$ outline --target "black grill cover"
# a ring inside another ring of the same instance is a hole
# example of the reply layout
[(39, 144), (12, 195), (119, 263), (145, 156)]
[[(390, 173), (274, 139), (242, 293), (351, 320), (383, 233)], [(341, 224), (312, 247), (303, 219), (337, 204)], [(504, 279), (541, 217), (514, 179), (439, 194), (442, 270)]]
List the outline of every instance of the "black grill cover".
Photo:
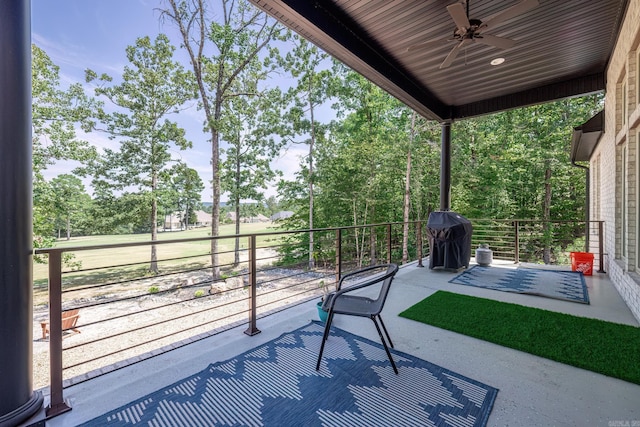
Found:
[(439, 211), (430, 213), (427, 224), (430, 249), (429, 268), (439, 267), (443, 267), (447, 269), (459, 269), (463, 267), (469, 267), (471, 252), (472, 225), (469, 220), (455, 212), (449, 211)]

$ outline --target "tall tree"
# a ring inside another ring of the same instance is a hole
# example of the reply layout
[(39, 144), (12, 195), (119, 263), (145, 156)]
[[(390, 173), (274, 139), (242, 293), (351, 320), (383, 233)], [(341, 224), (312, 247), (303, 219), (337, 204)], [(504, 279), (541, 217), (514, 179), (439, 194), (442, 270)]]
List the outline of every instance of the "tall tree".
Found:
[(108, 188), (105, 192), (101, 189), (94, 190), (94, 198), (90, 207), (87, 224), (90, 224), (90, 234), (98, 235), (113, 234), (150, 233), (152, 228), (149, 220), (151, 209), (150, 196), (148, 192), (125, 192), (117, 196), (112, 193), (111, 188)]
[[(558, 229), (552, 230), (549, 220), (581, 220), (584, 216), (584, 172), (572, 166), (569, 160), (571, 133), (573, 127), (582, 123), (601, 108), (601, 96), (589, 96), (524, 108), (461, 122), (455, 124), (453, 143), (452, 203), (455, 210), (473, 218), (527, 218), (540, 220), (540, 227), (543, 238), (535, 243), (541, 250), (541, 258), (547, 263), (552, 261), (553, 256), (551, 243), (556, 241), (559, 234), (571, 233), (570, 225), (553, 225)], [(554, 193), (563, 196), (554, 198)]]
[[(103, 156), (93, 167), (94, 185), (100, 185), (121, 191), (133, 186), (144, 192), (148, 192), (151, 212), (149, 220), (152, 241), (157, 240), (158, 178), (171, 159), (169, 148), (175, 145), (182, 150), (192, 145), (186, 140), (184, 130), (164, 117), (176, 113), (185, 102), (195, 96), (191, 77), (173, 57), (174, 48), (165, 35), (159, 34), (153, 43), (148, 37), (139, 38), (134, 46), (126, 47), (127, 58), (132, 66), (125, 66), (121, 84), (109, 85), (113, 79), (105, 73), (99, 77), (100, 86), (96, 88), (96, 94), (106, 97), (116, 108), (115, 112), (103, 114), (107, 132), (120, 142), (119, 150), (105, 149)], [(151, 246), (150, 271), (158, 273), (156, 245)], [(93, 70), (87, 70), (86, 78), (89, 83), (99, 78)]]
[(205, 187), (198, 173), (195, 169), (189, 167), (183, 162), (178, 162), (170, 168), (161, 172), (160, 183), (162, 205), (171, 210), (177, 210), (182, 213), (182, 221), (187, 230), (192, 219), (195, 215), (195, 210), (201, 206), (201, 193)]
[(45, 51), (36, 45), (32, 45), (32, 136), (34, 212), (33, 220), (34, 238), (34, 247), (52, 246), (54, 233), (52, 219), (50, 215), (53, 211), (54, 198), (50, 184), (44, 179), (43, 171), (58, 160), (74, 160), (82, 162), (94, 157), (95, 151), (87, 142), (77, 138), (76, 131), (78, 126), (87, 131), (92, 128), (95, 109), (100, 105), (85, 94), (80, 83), (70, 85), (67, 89), (62, 89), (59, 74), (59, 67), (55, 65)]
[(411, 180), (412, 172), (411, 168), (412, 164), (412, 151), (416, 136), (416, 118), (417, 114), (414, 110), (411, 116), (411, 126), (409, 132), (409, 139), (407, 149), (406, 174), (405, 175), (405, 188), (403, 204), (403, 231), (402, 254), (402, 262), (403, 264), (407, 262), (409, 257), (408, 249), (409, 231), (409, 222), (411, 193)]
[[(282, 97), (279, 90), (275, 89), (258, 91), (258, 86), (263, 75), (260, 70), (247, 67), (236, 82), (238, 92), (247, 95), (233, 97), (228, 103), (223, 115), (222, 134), (229, 147), (225, 150), (226, 157), (221, 166), (221, 189), (229, 194), (231, 203), (235, 210), (235, 233), (240, 234), (240, 217), (241, 200), (253, 200), (261, 204), (264, 199), (263, 190), (267, 189), (270, 182), (281, 173), (272, 169), (270, 163), (278, 154), (282, 145), (282, 140), (274, 138), (274, 134), (279, 131), (282, 119), (280, 114)], [(240, 263), (239, 238), (235, 238), (235, 247), (234, 266)]]
[[(398, 101), (363, 77), (339, 64), (335, 64), (333, 71), (336, 76), (342, 76), (342, 80), (334, 88), (338, 117), (345, 117), (344, 121), (332, 130), (332, 136), (340, 141), (333, 142), (340, 151), (336, 159), (341, 162), (344, 170), (337, 179), (335, 189), (349, 200), (349, 206), (345, 209), (351, 213), (353, 225), (381, 222), (391, 218), (399, 218), (401, 214), (402, 198), (402, 191), (398, 192), (402, 181), (402, 167), (398, 167), (406, 158), (402, 150), (398, 150), (397, 146), (406, 146), (408, 123), (410, 111)], [(377, 234), (371, 231), (367, 234), (361, 233), (355, 236), (358, 248), (358, 258), (361, 262), (367, 258), (370, 263), (377, 262)], [(364, 252), (366, 247), (370, 249), (367, 257)], [(337, 173), (335, 163), (331, 172)], [(330, 163), (334, 160), (324, 159)]]
[(266, 212), (267, 216), (271, 217), (279, 211), (280, 211), (280, 204), (278, 200), (277, 200), (275, 196), (269, 196), (264, 202)]
[(66, 239), (70, 241), (72, 229), (72, 223), (78, 222), (82, 220), (83, 212), (84, 208), (88, 208), (91, 202), (91, 198), (86, 192), (84, 185), (78, 177), (68, 174), (63, 174), (58, 176), (51, 181), (51, 185), (54, 196), (54, 211), (57, 218), (56, 222), (58, 230), (58, 237), (60, 237), (60, 229), (66, 229)]
[[(269, 59), (277, 54), (277, 49), (269, 46), (270, 42), (280, 38), (284, 30), (278, 23), (243, 0), (220, 0), (215, 4), (213, 14), (217, 18), (213, 20), (208, 8), (211, 3), (204, 0), (167, 0), (168, 8), (163, 11), (163, 17), (178, 28), (182, 41), (182, 46), (188, 53), (196, 80), (200, 104), (205, 115), (205, 131), (210, 133), (213, 201), (212, 212), (212, 236), (219, 236), (221, 183), (220, 166), (220, 129), (223, 111), (228, 100), (238, 94), (234, 92), (234, 82), (244, 68), (267, 49), (263, 59), (267, 66), (273, 66)], [(220, 273), (218, 258), (218, 239), (211, 239), (212, 266), (214, 277), (219, 277)]]
[[(311, 231), (314, 227), (314, 148), (318, 140), (318, 133), (321, 132), (321, 127), (316, 119), (316, 109), (326, 101), (329, 97), (332, 73), (327, 69), (323, 70), (319, 68), (329, 56), (304, 39), (297, 37), (294, 49), (286, 55), (292, 77), (297, 78), (297, 85), (290, 88), (289, 93), (293, 104), (287, 118), (293, 125), (293, 135), (306, 137), (302, 142), (308, 145), (307, 165), (306, 163), (309, 206), (308, 219), (308, 226)], [(309, 232), (309, 269), (315, 268), (314, 256), (314, 233)]]

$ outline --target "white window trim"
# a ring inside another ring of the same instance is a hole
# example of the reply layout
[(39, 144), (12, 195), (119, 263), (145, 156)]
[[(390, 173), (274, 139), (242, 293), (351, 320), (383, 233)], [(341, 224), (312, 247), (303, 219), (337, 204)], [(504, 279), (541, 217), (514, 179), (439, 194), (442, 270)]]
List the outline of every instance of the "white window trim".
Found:
[(626, 260), (628, 255), (628, 199), (627, 193), (628, 189), (627, 177), (628, 161), (628, 145), (626, 141), (621, 148), (622, 149), (621, 156), (621, 210), (621, 256), (623, 260)]
[(626, 125), (628, 117), (628, 111), (627, 88), (627, 78), (625, 74), (625, 77), (622, 83), (621, 92), (621, 101), (622, 103), (621, 107), (622, 118), (621, 122), (623, 126)]

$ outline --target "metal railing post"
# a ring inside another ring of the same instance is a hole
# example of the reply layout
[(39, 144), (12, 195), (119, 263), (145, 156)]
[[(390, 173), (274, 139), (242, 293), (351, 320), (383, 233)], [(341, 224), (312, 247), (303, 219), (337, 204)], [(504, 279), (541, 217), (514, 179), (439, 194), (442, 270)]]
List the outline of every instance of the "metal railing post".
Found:
[(599, 253), (599, 268), (597, 272), (600, 273), (606, 273), (604, 267), (604, 254), (603, 227), (604, 221), (599, 221), (598, 224), (598, 231)]
[(514, 263), (519, 263), (519, 221), (514, 221), (515, 233), (515, 259)]
[(391, 241), (391, 235), (392, 227), (391, 223), (388, 223), (387, 226), (387, 263), (391, 263), (392, 258), (391, 253), (392, 246)]
[(248, 253), (249, 285), (249, 325), (247, 329), (244, 333), (251, 336), (255, 335), (261, 332), (257, 327), (256, 322), (256, 300), (257, 296), (256, 263), (256, 235), (249, 236)]
[(422, 221), (418, 221), (417, 224), (417, 243), (416, 241), (417, 247), (417, 251), (418, 261), (417, 266), (420, 267), (424, 267), (422, 260), (423, 256), (422, 235)]
[(59, 250), (52, 250), (49, 254), (49, 337), (50, 357), (51, 397), (50, 404), (46, 409), (46, 417), (48, 418), (56, 416), (72, 409), (69, 403), (64, 400), (63, 391), (63, 371), (62, 348), (62, 297), (61, 293), (62, 289), (62, 252)]
[(335, 241), (336, 249), (336, 268), (335, 266), (336, 284), (337, 284), (341, 278), (342, 268), (342, 247), (341, 243), (342, 239), (342, 230), (337, 228), (336, 233), (336, 243)]

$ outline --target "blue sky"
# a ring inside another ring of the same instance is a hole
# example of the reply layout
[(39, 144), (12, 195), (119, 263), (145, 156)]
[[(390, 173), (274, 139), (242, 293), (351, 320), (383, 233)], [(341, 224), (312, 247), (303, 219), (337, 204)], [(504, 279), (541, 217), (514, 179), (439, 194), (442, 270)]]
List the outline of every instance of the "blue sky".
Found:
[[(62, 85), (84, 81), (84, 69), (90, 68), (99, 74), (106, 73), (117, 79), (127, 62), (125, 52), (126, 47), (135, 43), (136, 38), (149, 35), (152, 39), (160, 32), (166, 33), (175, 45), (179, 45), (177, 31), (170, 25), (160, 23), (160, 13), (157, 9), (163, 5), (160, 0), (31, 0), (32, 41), (46, 52), (55, 64), (59, 66)], [(202, 200), (211, 201), (211, 189), (210, 146), (202, 129), (203, 115), (195, 107), (195, 100), (192, 108), (178, 115), (173, 115), (169, 118), (178, 122), (187, 132), (187, 138), (193, 142), (193, 149), (172, 152), (174, 157), (182, 159), (191, 167), (197, 170), (206, 187)], [(286, 179), (291, 179), (298, 168), (299, 158), (306, 153), (306, 146), (295, 145), (288, 148), (271, 166), (275, 169), (282, 170)], [(115, 147), (114, 143), (104, 134), (96, 132), (85, 134), (80, 131), (78, 136), (99, 147)], [(60, 162), (48, 169), (45, 176), (50, 179), (62, 173), (68, 173), (75, 164), (71, 162)], [(189, 64), (185, 53), (177, 48), (176, 55), (187, 69)], [(264, 193), (268, 196), (276, 195), (275, 190), (271, 188)], [(87, 85), (87, 93), (93, 95), (93, 90)], [(331, 115), (327, 110), (325, 116)]]

